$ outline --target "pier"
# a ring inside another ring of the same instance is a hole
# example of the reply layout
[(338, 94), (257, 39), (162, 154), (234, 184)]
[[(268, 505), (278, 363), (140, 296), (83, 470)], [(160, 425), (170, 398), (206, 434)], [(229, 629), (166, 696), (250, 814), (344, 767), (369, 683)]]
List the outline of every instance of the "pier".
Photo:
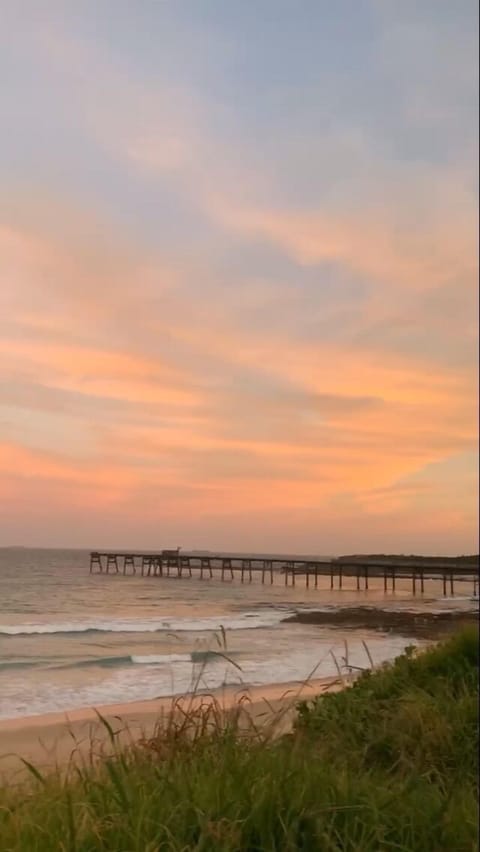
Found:
[(382, 578), (384, 591), (395, 592), (398, 579), (410, 580), (413, 594), (424, 593), (427, 583), (434, 581), (441, 582), (444, 596), (455, 594), (455, 583), (466, 583), (472, 588), (474, 597), (478, 595), (479, 563), (450, 559), (446, 560), (398, 558), (394, 559), (343, 557), (327, 560), (296, 557), (246, 557), (236, 554), (201, 554), (185, 552), (178, 549), (146, 553), (92, 551), (90, 555), (90, 574), (135, 575), (154, 578), (173, 577), (178, 578), (219, 579), (224, 582), (238, 580), (242, 583), (252, 583), (255, 579), (273, 585), (275, 575), (283, 578), (284, 585), (293, 587), (301, 581), (308, 587), (318, 588), (320, 577), (329, 577), (331, 589), (342, 589), (349, 579), (357, 590), (368, 590), (370, 579)]

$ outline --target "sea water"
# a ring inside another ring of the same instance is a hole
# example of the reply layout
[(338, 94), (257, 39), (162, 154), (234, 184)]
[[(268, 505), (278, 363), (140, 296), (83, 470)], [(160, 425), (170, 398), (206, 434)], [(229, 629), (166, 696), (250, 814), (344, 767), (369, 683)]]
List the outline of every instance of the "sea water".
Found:
[(239, 579), (223, 582), (218, 575), (211, 579), (126, 576), (89, 574), (89, 553), (85, 551), (46, 550), (12, 548), (0, 550), (0, 719), (177, 694), (196, 689), (214, 689), (225, 684), (252, 685), (289, 682), (328, 676), (392, 659), (419, 639), (406, 633), (288, 621), (296, 612), (318, 612), (352, 606), (369, 606), (436, 611), (448, 608), (469, 610), (477, 604), (466, 594), (444, 599), (439, 588), (412, 599), (409, 581), (398, 581), (396, 593), (383, 591), (383, 580), (371, 579), (369, 591), (355, 589), (355, 580), (344, 579), (344, 589), (330, 590), (330, 578), (320, 578), (318, 589), (308, 588), (299, 576), (295, 588), (285, 587), (283, 575), (275, 575), (274, 584), (261, 584), (259, 576), (254, 576), (254, 582), (241, 584)]

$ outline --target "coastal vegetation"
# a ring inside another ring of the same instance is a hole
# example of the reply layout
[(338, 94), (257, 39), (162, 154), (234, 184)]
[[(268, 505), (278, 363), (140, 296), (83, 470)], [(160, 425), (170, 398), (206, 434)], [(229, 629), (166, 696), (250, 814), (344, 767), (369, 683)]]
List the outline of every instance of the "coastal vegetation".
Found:
[[(153, 738), (121, 750), (101, 762), (75, 765), (69, 773), (45, 777), (32, 765), (29, 783), (20, 788), (6, 787), (0, 793), (0, 848), (6, 852), (95, 852), (150, 852), (192, 850), (236, 852), (292, 852), (296, 850), (330, 852), (452, 852), (472, 852), (477, 849), (478, 813), (478, 628), (470, 625), (423, 653), (410, 648), (391, 665), (362, 673), (348, 689), (299, 703), (293, 730), (279, 737), (271, 726), (258, 729), (241, 724), (242, 705), (226, 716), (214, 705), (174, 719)], [(113, 744), (116, 732), (109, 728)]]
[(464, 554), (456, 556), (432, 556), (409, 554), (354, 554), (352, 555), (343, 555), (338, 557), (336, 561), (345, 561), (349, 562), (353, 561), (372, 560), (398, 562), (402, 563), (411, 561), (415, 563), (436, 564), (440, 563), (444, 564), (459, 565), (478, 566), (479, 562), (479, 554)]

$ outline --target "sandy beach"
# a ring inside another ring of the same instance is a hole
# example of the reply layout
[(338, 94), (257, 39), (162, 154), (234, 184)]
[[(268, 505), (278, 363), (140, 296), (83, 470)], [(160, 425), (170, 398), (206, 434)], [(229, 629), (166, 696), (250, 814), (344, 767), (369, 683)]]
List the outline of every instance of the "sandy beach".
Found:
[(174, 713), (180, 717), (183, 711), (214, 704), (226, 713), (234, 707), (242, 706), (240, 723), (264, 728), (270, 724), (277, 735), (288, 731), (292, 723), (296, 701), (302, 698), (310, 698), (327, 691), (336, 691), (346, 684), (347, 679), (329, 677), (302, 683), (295, 682), (248, 687), (227, 687), (214, 692), (192, 695), (164, 697), (151, 700), (105, 705), (94, 708), (82, 708), (66, 712), (59, 712), (9, 719), (0, 721), (0, 780), (4, 783), (14, 783), (21, 780), (27, 770), (22, 758), (44, 771), (66, 766), (71, 762), (84, 760), (91, 755), (107, 754), (111, 747), (107, 728), (98, 718), (99, 713), (115, 731), (118, 744), (127, 745), (132, 742), (152, 735), (156, 727)]

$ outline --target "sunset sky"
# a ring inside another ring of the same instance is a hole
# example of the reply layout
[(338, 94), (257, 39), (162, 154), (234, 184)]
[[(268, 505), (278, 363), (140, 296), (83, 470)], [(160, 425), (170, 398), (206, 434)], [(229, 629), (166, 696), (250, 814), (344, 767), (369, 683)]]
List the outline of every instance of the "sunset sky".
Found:
[(39, 0), (0, 0), (0, 545), (142, 548), (172, 547), (330, 554), (354, 552), (477, 553), (477, 274), (477, 0), (137, 0)]

